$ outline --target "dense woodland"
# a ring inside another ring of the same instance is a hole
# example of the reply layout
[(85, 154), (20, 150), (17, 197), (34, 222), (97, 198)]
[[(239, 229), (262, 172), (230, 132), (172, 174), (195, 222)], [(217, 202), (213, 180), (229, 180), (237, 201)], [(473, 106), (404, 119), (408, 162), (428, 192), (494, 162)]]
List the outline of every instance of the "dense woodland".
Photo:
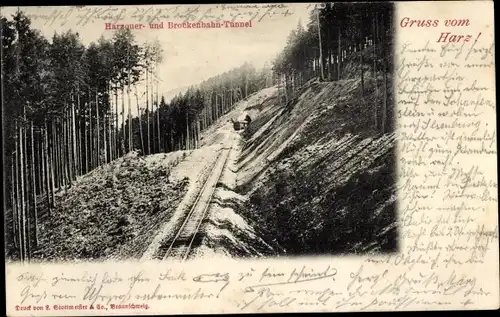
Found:
[[(41, 203), (49, 218), (56, 204), (56, 193), (71, 187), (76, 178), (133, 150), (139, 150), (143, 155), (197, 148), (201, 133), (231, 109), (234, 104), (261, 89), (278, 83), (282, 86), (283, 101), (288, 102), (305, 82), (317, 76), (322, 81), (343, 80), (342, 70), (349, 55), (370, 46), (374, 46), (371, 70), (380, 90), (381, 111), (374, 114), (374, 124), (383, 131), (387, 101), (387, 74), (391, 66), (391, 5), (377, 4), (325, 4), (321, 10), (313, 10), (306, 29), (301, 25), (291, 32), (286, 46), (270, 67), (258, 70), (248, 63), (193, 86), (167, 103), (158, 90), (160, 78), (169, 74), (158, 74), (158, 64), (163, 63), (161, 46), (156, 42), (139, 45), (130, 30), (118, 30), (111, 39), (101, 38), (96, 42), (84, 47), (77, 32), (72, 31), (56, 34), (49, 40), (30, 25), (30, 21), (21, 11), (9, 18), (2, 17), (2, 66), (4, 121), (4, 176), (6, 194), (6, 229), (21, 261), (29, 260), (38, 243), (38, 223)], [(360, 95), (364, 94), (363, 86), (366, 69), (362, 67), (359, 74), (362, 84)], [(132, 107), (139, 116), (132, 116)], [(363, 54), (359, 54), (363, 66)]]
[(281, 84), (282, 90), (281, 95), (285, 102), (295, 97), (299, 87), (312, 78), (317, 78), (321, 81), (335, 81), (346, 79), (345, 69), (348, 63), (353, 63), (358, 65), (359, 70), (355, 77), (360, 79), (360, 98), (367, 97), (365, 86), (368, 80), (372, 80), (375, 91), (376, 98), (380, 105), (373, 117), (374, 127), (382, 133), (386, 132), (388, 128), (387, 113), (390, 110), (388, 106), (388, 94), (391, 90), (388, 76), (392, 73), (393, 62), (392, 58), (393, 34), (392, 20), (393, 16), (393, 4), (389, 2), (357, 3), (324, 3), (317, 5), (317, 9), (311, 11), (310, 18), (306, 28), (300, 23), (297, 28), (290, 33), (286, 46), (281, 54), (275, 60), (273, 64), (273, 70)]

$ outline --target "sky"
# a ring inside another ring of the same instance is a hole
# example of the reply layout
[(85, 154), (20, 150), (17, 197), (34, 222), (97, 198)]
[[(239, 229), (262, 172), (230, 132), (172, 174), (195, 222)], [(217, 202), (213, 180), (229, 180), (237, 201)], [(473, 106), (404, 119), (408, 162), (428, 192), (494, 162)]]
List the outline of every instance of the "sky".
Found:
[[(50, 40), (55, 32), (60, 33), (71, 29), (78, 32), (82, 41), (86, 45), (97, 40), (100, 36), (111, 37), (113, 32), (105, 29), (105, 23), (129, 24), (148, 24), (148, 17), (157, 16), (156, 23), (163, 22), (165, 29), (155, 29), (145, 28), (133, 31), (138, 42), (142, 43), (158, 39), (163, 49), (163, 62), (160, 66), (159, 76), (161, 81), (159, 88), (160, 94), (166, 94), (166, 100), (171, 98), (167, 92), (182, 89), (239, 66), (246, 61), (253, 63), (258, 68), (271, 61), (283, 48), (290, 31), (297, 26), (300, 20), (305, 26), (308, 21), (311, 4), (292, 3), (283, 5), (276, 4), (268, 5), (264, 4), (208, 5), (177, 5), (112, 6), (87, 6), (82, 8), (72, 7), (19, 7), (32, 19), (32, 27), (38, 29)], [(246, 22), (252, 19), (252, 27), (244, 28), (194, 29), (167, 29), (168, 22), (180, 23), (185, 20), (187, 15), (194, 20), (206, 22), (215, 21), (219, 16), (222, 20)], [(7, 16), (15, 12), (17, 7), (3, 7), (2, 15)]]

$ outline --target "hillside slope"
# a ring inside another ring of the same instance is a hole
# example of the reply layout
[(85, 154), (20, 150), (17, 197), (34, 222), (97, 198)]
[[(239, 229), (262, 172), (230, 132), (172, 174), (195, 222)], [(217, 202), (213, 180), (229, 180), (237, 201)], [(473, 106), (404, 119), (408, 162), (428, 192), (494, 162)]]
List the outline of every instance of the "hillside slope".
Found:
[[(380, 134), (374, 130), (374, 106), (380, 107), (381, 94), (376, 95), (372, 78), (366, 78), (364, 98), (360, 98), (360, 79), (350, 79), (326, 83), (311, 81), (302, 88), (298, 98), (284, 105), (269, 100), (260, 105), (260, 111), (245, 134), (246, 141), (239, 165), (238, 192), (250, 197), (242, 211), (250, 223), (267, 233), (263, 240), (275, 241), (285, 248), (283, 254), (356, 253), (397, 251), (395, 165), (395, 137), (393, 133)], [(388, 95), (389, 105), (392, 101), (392, 95)]]
[[(160, 224), (170, 219), (175, 207), (187, 191), (188, 179), (172, 177), (171, 172), (184, 157), (184, 152), (177, 152), (140, 157), (136, 152), (130, 152), (125, 156), (92, 171), (78, 178), (71, 188), (59, 191), (56, 195), (56, 205), (51, 214), (48, 214), (45, 199), (39, 200), (38, 209), (39, 218), (38, 223), (38, 247), (33, 246), (33, 261), (70, 261), (138, 258), (153, 239), (152, 233), (158, 230)], [(11, 244), (7, 246), (9, 258), (16, 260), (15, 248)]]

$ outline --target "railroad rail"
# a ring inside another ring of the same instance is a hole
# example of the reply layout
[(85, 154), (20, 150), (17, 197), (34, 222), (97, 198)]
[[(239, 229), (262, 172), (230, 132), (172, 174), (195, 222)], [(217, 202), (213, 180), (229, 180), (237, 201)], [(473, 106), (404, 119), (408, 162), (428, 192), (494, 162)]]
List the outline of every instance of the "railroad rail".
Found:
[(217, 158), (215, 163), (211, 169), (208, 176), (197, 195), (195, 200), (181, 226), (172, 240), (170, 241), (169, 246), (163, 258), (164, 261), (168, 258), (178, 259), (182, 261), (186, 260), (193, 246), (199, 230), (208, 210), (210, 204), (217, 184), (222, 174), (228, 160), (231, 148), (222, 148)]

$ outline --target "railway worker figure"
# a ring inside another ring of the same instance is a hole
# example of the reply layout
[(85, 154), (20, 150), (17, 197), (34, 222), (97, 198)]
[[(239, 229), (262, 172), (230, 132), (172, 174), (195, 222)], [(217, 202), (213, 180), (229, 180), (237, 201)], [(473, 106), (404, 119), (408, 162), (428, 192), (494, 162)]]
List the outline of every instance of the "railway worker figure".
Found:
[(245, 118), (245, 120), (247, 123), (247, 125), (249, 125), (251, 121), (251, 119), (249, 115), (247, 114)]
[(234, 130), (237, 131), (241, 130), (240, 129), (240, 123), (239, 121), (235, 121), (235, 120), (231, 118), (230, 121), (232, 122)]

